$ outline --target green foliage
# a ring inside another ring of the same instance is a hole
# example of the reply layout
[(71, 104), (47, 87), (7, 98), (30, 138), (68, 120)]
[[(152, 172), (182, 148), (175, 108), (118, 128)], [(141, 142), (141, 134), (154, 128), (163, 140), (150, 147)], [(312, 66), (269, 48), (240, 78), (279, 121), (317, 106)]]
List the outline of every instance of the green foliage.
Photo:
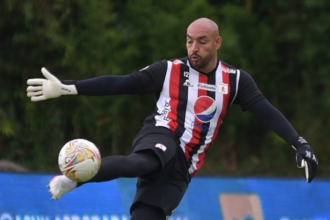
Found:
[[(5, 0), (0, 3), (1, 18), (0, 23), (0, 141), (1, 159), (9, 159), (21, 164), (34, 171), (58, 172), (57, 163), (57, 156), (61, 146), (70, 139), (81, 137), (89, 139), (97, 144), (104, 156), (112, 154), (129, 154), (132, 139), (141, 126), (144, 118), (154, 110), (154, 96), (71, 97), (67, 96), (43, 102), (33, 103), (26, 97), (26, 79), (42, 77), (40, 70), (43, 65), (61, 79), (73, 79), (78, 80), (108, 74), (117, 75), (126, 74), (144, 67), (157, 60), (186, 56), (185, 41), (186, 27), (194, 20), (200, 17), (209, 17), (218, 23), (223, 40), (223, 44), (219, 52), (220, 59), (245, 70), (253, 76), (260, 89), (273, 105), (283, 112), (300, 134), (310, 141), (320, 161), (320, 176), (325, 176), (325, 172), (330, 166), (327, 159), (329, 141), (327, 137), (329, 123), (327, 111), (330, 107), (330, 71), (328, 43), (327, 35), (330, 31), (330, 23), (329, 4), (324, 0), (284, 1), (216, 1), (212, 0), (172, 1), (133, 0), (127, 1), (77, 1), (55, 0), (48, 1), (36, 0), (29, 1)], [(219, 137), (212, 146), (200, 174), (284, 176), (301, 176), (303, 171), (296, 169), (294, 152), (290, 146), (248, 113), (243, 113), (238, 106), (232, 106), (221, 128)]]

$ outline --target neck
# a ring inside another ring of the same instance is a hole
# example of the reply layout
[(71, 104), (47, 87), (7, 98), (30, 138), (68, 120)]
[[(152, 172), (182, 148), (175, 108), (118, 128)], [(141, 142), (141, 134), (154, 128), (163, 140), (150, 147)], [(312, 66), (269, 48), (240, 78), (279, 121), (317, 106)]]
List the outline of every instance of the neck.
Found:
[(216, 68), (217, 68), (218, 63), (218, 59), (216, 58), (212, 60), (208, 63), (210, 64), (208, 65), (202, 70), (201, 71), (207, 74), (211, 72)]

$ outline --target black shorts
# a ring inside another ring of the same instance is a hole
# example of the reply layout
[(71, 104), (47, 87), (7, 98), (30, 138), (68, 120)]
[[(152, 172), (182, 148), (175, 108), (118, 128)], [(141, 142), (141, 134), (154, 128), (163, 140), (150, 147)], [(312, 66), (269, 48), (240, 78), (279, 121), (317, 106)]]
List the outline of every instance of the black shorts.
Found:
[(174, 210), (179, 204), (184, 195), (190, 181), (190, 176), (188, 170), (188, 163), (177, 139), (169, 129), (161, 127), (153, 127), (141, 131), (135, 138), (133, 144), (133, 152), (137, 152), (145, 150), (152, 150), (158, 157), (162, 164), (163, 168), (159, 171), (142, 176), (138, 178), (136, 195), (130, 211), (134, 210), (134, 205), (140, 202), (149, 205), (161, 208), (167, 216), (170, 216)]

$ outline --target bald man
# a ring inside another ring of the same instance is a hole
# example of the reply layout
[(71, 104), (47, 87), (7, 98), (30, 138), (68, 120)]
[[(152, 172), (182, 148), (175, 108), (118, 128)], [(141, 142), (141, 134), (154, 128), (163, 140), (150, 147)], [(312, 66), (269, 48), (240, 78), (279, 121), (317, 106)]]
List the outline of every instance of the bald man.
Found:
[(201, 18), (189, 24), (186, 37), (187, 57), (176, 59), (158, 61), (138, 71), (126, 75), (118, 76), (109, 75), (78, 81), (70, 80), (60, 81), (43, 67), (42, 72), (46, 79), (32, 79), (28, 80), (27, 96), (33, 101), (40, 101), (65, 95), (90, 95), (141, 94), (155, 93), (156, 97), (156, 110), (146, 118), (140, 131), (133, 140), (132, 153), (126, 156), (109, 156), (102, 159), (101, 168), (95, 177), (87, 182), (79, 183), (73, 181), (64, 176), (56, 176), (50, 181), (49, 186), (52, 199), (56, 200), (66, 193), (88, 182), (101, 182), (123, 177), (138, 177), (136, 196), (130, 209), (131, 219), (163, 220), (168, 219), (180, 202), (183, 197), (192, 177), (196, 174), (203, 164), (206, 152), (218, 134), (219, 128), (224, 117), (231, 104), (240, 105), (243, 111), (250, 111), (278, 135), (295, 148), (298, 167), (305, 167), (307, 182), (311, 182), (316, 174), (318, 163), (313, 151), (307, 141), (299, 135), (287, 119), (276, 109), (271, 105), (259, 90), (251, 76), (242, 70), (234, 67), (217, 58), (217, 52), (221, 46), (222, 40), (216, 23), (206, 18)]
[(218, 60), (217, 56), (217, 52), (221, 45), (222, 41), (221, 35), (219, 37), (219, 32), (217, 24), (211, 20), (206, 18), (202, 18), (197, 20), (190, 24), (187, 30), (187, 40), (186, 45), (189, 58), (192, 67), (201, 72), (208, 73), (212, 71), (217, 66)]

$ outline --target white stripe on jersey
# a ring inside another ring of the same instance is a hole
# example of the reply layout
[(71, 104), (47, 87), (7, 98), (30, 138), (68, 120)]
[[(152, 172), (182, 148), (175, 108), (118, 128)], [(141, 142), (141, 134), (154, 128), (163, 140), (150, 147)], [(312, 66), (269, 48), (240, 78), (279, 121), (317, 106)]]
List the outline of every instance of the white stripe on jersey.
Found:
[[(187, 110), (186, 112), (185, 119), (185, 130), (181, 138), (180, 139), (181, 146), (184, 152), (186, 150), (185, 146), (188, 142), (189, 143), (193, 136), (192, 129), (195, 125), (191, 123), (194, 123), (195, 119), (194, 108), (195, 101), (198, 97), (198, 94), (193, 91), (197, 89), (193, 87), (189, 87), (188, 90)], [(191, 68), (190, 67), (189, 74), (189, 80), (192, 82), (196, 85), (197, 85), (199, 73), (195, 70)]]
[[(215, 129), (218, 123), (218, 118), (219, 118), (221, 113), (223, 109), (223, 94), (219, 92), (216, 92), (215, 95), (215, 100), (217, 104), (217, 108), (216, 115), (213, 117), (217, 119), (217, 120), (211, 120), (210, 123), (210, 127), (215, 128), (211, 130), (213, 131), (212, 132), (208, 132), (206, 139), (207, 140), (206, 144), (209, 144), (212, 140), (213, 134), (214, 136)], [(216, 80), (215, 85), (219, 85), (220, 83), (223, 84), (222, 66), (220, 61), (217, 69), (216, 72)]]
[(169, 90), (170, 86), (169, 87), (171, 73), (172, 69), (172, 62), (168, 61), (167, 60), (168, 65), (166, 66), (168, 67), (163, 85), (163, 89), (158, 100), (156, 104), (157, 106), (157, 112), (161, 115), (156, 115), (155, 118), (156, 122), (156, 126), (162, 126), (168, 128), (169, 128), (169, 124), (168, 126), (169, 120), (167, 119), (167, 115), (171, 110), (171, 106), (169, 106), (170, 98), (169, 94)]
[(240, 71), (241, 70), (237, 69), (236, 73), (237, 75), (237, 76), (236, 80), (237, 78), (236, 83), (236, 89), (235, 94), (231, 103), (231, 105), (234, 101), (237, 95), (238, 91), (240, 76)]
[(193, 155), (191, 159), (192, 159), (192, 164), (190, 165), (189, 172), (190, 174), (197, 170), (197, 164), (200, 160), (199, 159), (199, 155), (203, 153), (206, 153), (204, 152), (206, 147), (207, 147), (207, 144), (204, 145), (201, 145), (199, 149), (196, 154)]

